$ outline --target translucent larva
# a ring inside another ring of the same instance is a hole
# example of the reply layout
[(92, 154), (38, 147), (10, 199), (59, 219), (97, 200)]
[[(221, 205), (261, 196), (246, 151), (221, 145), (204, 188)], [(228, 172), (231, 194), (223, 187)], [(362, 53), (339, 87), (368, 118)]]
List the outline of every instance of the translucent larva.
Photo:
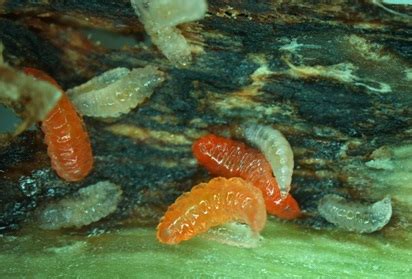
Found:
[(264, 156), (258, 150), (251, 148), (240, 142), (225, 138), (212, 135), (207, 135), (194, 142), (192, 149), (194, 155), (200, 164), (204, 166), (208, 171), (215, 175), (227, 177), (240, 177), (250, 182), (262, 191), (265, 201), (267, 211), (271, 214), (283, 219), (294, 219), (300, 215), (300, 210), (298, 205), (294, 198), (289, 194), (282, 201), (278, 185), (272, 174), (272, 169)]
[(108, 181), (103, 181), (81, 189), (71, 197), (63, 199), (57, 202), (49, 204), (41, 209), (37, 210), (37, 220), (41, 228), (49, 230), (56, 230), (62, 228), (76, 227), (77, 228), (88, 225), (101, 219), (107, 216), (115, 211), (121, 199), (122, 191), (119, 186)]
[(53, 85), (62, 92), (62, 96), (57, 104), (42, 123), (42, 130), (45, 135), (45, 142), (48, 147), (48, 154), (51, 160), (52, 167), (60, 177), (68, 181), (79, 181), (89, 174), (93, 165), (93, 158), (91, 146), (89, 138), (82, 119), (77, 113), (73, 105), (68, 98), (53, 79), (45, 73), (39, 70), (31, 68), (25, 68), (24, 71), (28, 74), (38, 79), (46, 81)]
[(347, 201), (344, 198), (337, 195), (330, 194), (323, 197), (318, 206), (319, 213), (328, 221), (334, 224), (338, 227), (345, 230), (360, 233), (371, 233), (382, 229), (389, 221), (392, 215), (392, 210), (391, 199), (387, 197), (370, 205), (366, 205)]
[(205, 0), (154, 0), (150, 1), (144, 0), (131, 0), (131, 4), (139, 18), (144, 25), (146, 31), (150, 36), (153, 42), (169, 60), (176, 64), (187, 64), (191, 59), (191, 49), (185, 38), (175, 26), (179, 24), (198, 20), (204, 17), (207, 10), (207, 4)]
[(116, 68), (108, 71), (96, 77), (81, 85), (68, 90), (68, 94), (79, 112), (83, 115), (102, 118), (111, 117), (118, 117), (122, 114), (128, 113), (132, 109), (139, 105), (146, 99), (150, 97), (156, 87), (164, 81), (164, 74), (155, 67), (151, 66), (137, 69), (129, 70), (126, 68)]
[(285, 198), (289, 192), (292, 178), (294, 163), (293, 151), (289, 143), (283, 135), (279, 131), (268, 126), (265, 126), (253, 124), (243, 125), (244, 137), (252, 144), (259, 148), (269, 162), (277, 182), (279, 186), (282, 198)]
[(218, 177), (211, 180), (207, 183), (202, 183), (192, 188), (191, 192), (181, 195), (168, 209), (157, 228), (157, 237), (160, 242), (167, 244), (177, 244), (183, 241), (205, 232), (210, 228), (232, 221), (240, 222), (249, 225), (252, 231), (257, 235), (264, 228), (266, 221), (266, 212), (264, 202), (261, 191), (244, 180), (240, 178), (233, 178), (229, 179)]

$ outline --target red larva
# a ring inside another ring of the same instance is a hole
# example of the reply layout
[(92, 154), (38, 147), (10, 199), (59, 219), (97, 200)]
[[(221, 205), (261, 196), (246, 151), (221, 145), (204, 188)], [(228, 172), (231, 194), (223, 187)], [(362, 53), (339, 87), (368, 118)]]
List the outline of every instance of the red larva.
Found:
[(59, 88), (63, 92), (62, 97), (54, 108), (42, 123), (42, 130), (45, 135), (45, 142), (48, 147), (48, 154), (51, 160), (52, 167), (60, 177), (67, 181), (79, 181), (89, 174), (93, 165), (93, 159), (90, 141), (82, 120), (77, 113), (73, 105), (61, 89), (54, 79), (45, 73), (37, 69), (31, 68), (24, 68), (25, 73), (41, 80), (49, 82)]
[(243, 143), (210, 134), (198, 139), (192, 146), (193, 153), (199, 163), (207, 168), (209, 172), (215, 175), (227, 177), (240, 177), (250, 182), (262, 191), (265, 201), (267, 211), (271, 214), (283, 219), (294, 219), (300, 215), (300, 209), (295, 199), (289, 194), (282, 200), (277, 182), (273, 176), (271, 167), (264, 156), (257, 150), (248, 147)]

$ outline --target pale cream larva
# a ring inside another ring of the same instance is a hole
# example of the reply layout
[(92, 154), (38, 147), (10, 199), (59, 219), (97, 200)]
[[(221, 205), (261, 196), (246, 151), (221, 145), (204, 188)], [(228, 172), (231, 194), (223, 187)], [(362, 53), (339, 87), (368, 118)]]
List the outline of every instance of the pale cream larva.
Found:
[(294, 165), (294, 160), (292, 148), (286, 138), (277, 130), (269, 126), (266, 126), (254, 124), (245, 124), (243, 127), (243, 134), (247, 141), (259, 148), (269, 162), (279, 187), (282, 199), (287, 196), (290, 189)]
[(170, 61), (176, 64), (186, 65), (191, 59), (191, 48), (182, 34), (176, 25), (201, 19), (205, 16), (207, 9), (207, 5), (206, 0), (150, 0), (131, 0), (132, 6), (153, 42)]
[(72, 196), (50, 204), (37, 210), (37, 220), (41, 229), (51, 230), (55, 230), (63, 228), (75, 227), (79, 228), (88, 225), (101, 219), (107, 216), (115, 211), (121, 199), (122, 193), (121, 187), (108, 181), (103, 181), (81, 189)]
[(69, 96), (79, 113), (83, 115), (102, 118), (113, 117), (118, 117), (122, 114), (128, 113), (132, 109), (136, 107), (146, 99), (150, 97), (156, 87), (164, 81), (164, 73), (160, 71), (155, 67), (151, 66), (129, 70), (121, 67), (110, 70), (96, 77), (81, 85), (68, 90)]
[(330, 194), (323, 197), (318, 204), (318, 210), (321, 216), (331, 223), (344, 230), (360, 233), (371, 233), (381, 229), (390, 221), (392, 214), (391, 198), (387, 197), (372, 204), (364, 204), (346, 201), (344, 198), (334, 194)]

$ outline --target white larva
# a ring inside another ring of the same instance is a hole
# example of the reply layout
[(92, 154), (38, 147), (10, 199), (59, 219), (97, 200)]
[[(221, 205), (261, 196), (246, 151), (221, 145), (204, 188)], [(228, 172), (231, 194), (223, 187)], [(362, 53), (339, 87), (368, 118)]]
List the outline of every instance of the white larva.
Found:
[(81, 189), (71, 197), (65, 198), (57, 202), (49, 204), (47, 206), (37, 210), (37, 218), (40, 228), (48, 230), (56, 230), (62, 228), (76, 227), (77, 228), (93, 223), (107, 216), (115, 211), (121, 199), (122, 191), (119, 186), (108, 181), (103, 181)]
[(175, 26), (182, 23), (185, 23), (201, 19), (205, 16), (207, 9), (207, 5), (206, 0), (193, 0), (189, 1), (185, 0), (131, 0), (131, 4), (153, 42), (169, 60), (176, 64), (186, 65), (191, 59), (191, 51), (190, 46), (180, 31)]
[(294, 165), (294, 160), (292, 148), (286, 138), (281, 133), (281, 132), (268, 126), (253, 124), (243, 125), (243, 134), (247, 141), (248, 141), (253, 145), (259, 148), (269, 162), (280, 189), (281, 197), (284, 198), (288, 195), (290, 188)]
[(156, 87), (164, 81), (164, 74), (155, 67), (151, 66), (147, 66), (143, 68), (130, 70), (121, 67), (110, 70), (96, 77), (81, 85), (68, 90), (69, 96), (79, 113), (83, 115), (102, 118), (113, 117), (118, 117), (122, 114), (128, 113), (132, 109), (136, 107), (146, 99), (150, 97)]
[(392, 214), (391, 198), (387, 197), (370, 205), (366, 205), (347, 201), (342, 197), (332, 194), (330, 194), (323, 197), (320, 201), (318, 206), (319, 214), (329, 222), (344, 230), (360, 233), (371, 233), (381, 229), (390, 221)]

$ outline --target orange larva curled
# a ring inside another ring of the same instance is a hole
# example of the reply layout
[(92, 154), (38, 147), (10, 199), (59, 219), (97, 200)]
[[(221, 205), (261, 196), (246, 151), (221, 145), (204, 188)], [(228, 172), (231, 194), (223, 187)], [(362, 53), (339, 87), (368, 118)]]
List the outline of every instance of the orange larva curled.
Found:
[[(93, 165), (93, 159), (90, 141), (82, 120), (77, 113), (74, 107), (66, 95), (62, 92), (62, 97), (54, 108), (48, 115), (46, 119), (42, 122), (42, 129), (45, 135), (45, 142), (48, 147), (48, 154), (51, 160), (52, 167), (61, 178), (68, 181), (79, 181), (89, 174)], [(32, 68), (25, 68), (23, 72), (38, 79), (46, 81), (57, 87), (62, 91), (56, 81), (42, 71)]]
[(205, 232), (210, 228), (232, 221), (236, 221), (248, 224), (254, 233), (257, 234), (264, 228), (266, 221), (266, 211), (264, 202), (261, 191), (241, 178), (231, 178), (229, 179), (218, 177), (211, 180), (207, 183), (202, 183), (192, 188), (191, 192), (184, 194), (177, 199), (174, 204), (170, 206), (157, 227), (157, 237), (160, 242), (167, 244), (177, 244), (183, 241)]
[(294, 198), (289, 194), (282, 200), (279, 187), (273, 175), (271, 167), (264, 156), (258, 150), (251, 148), (240, 142), (210, 134), (200, 138), (193, 144), (192, 149), (194, 155), (200, 164), (207, 168), (212, 174), (227, 177), (240, 177), (250, 182), (262, 191), (266, 204), (266, 208), (269, 213), (283, 219), (292, 219), (297, 218), (300, 214), (300, 209), (298, 204)]

